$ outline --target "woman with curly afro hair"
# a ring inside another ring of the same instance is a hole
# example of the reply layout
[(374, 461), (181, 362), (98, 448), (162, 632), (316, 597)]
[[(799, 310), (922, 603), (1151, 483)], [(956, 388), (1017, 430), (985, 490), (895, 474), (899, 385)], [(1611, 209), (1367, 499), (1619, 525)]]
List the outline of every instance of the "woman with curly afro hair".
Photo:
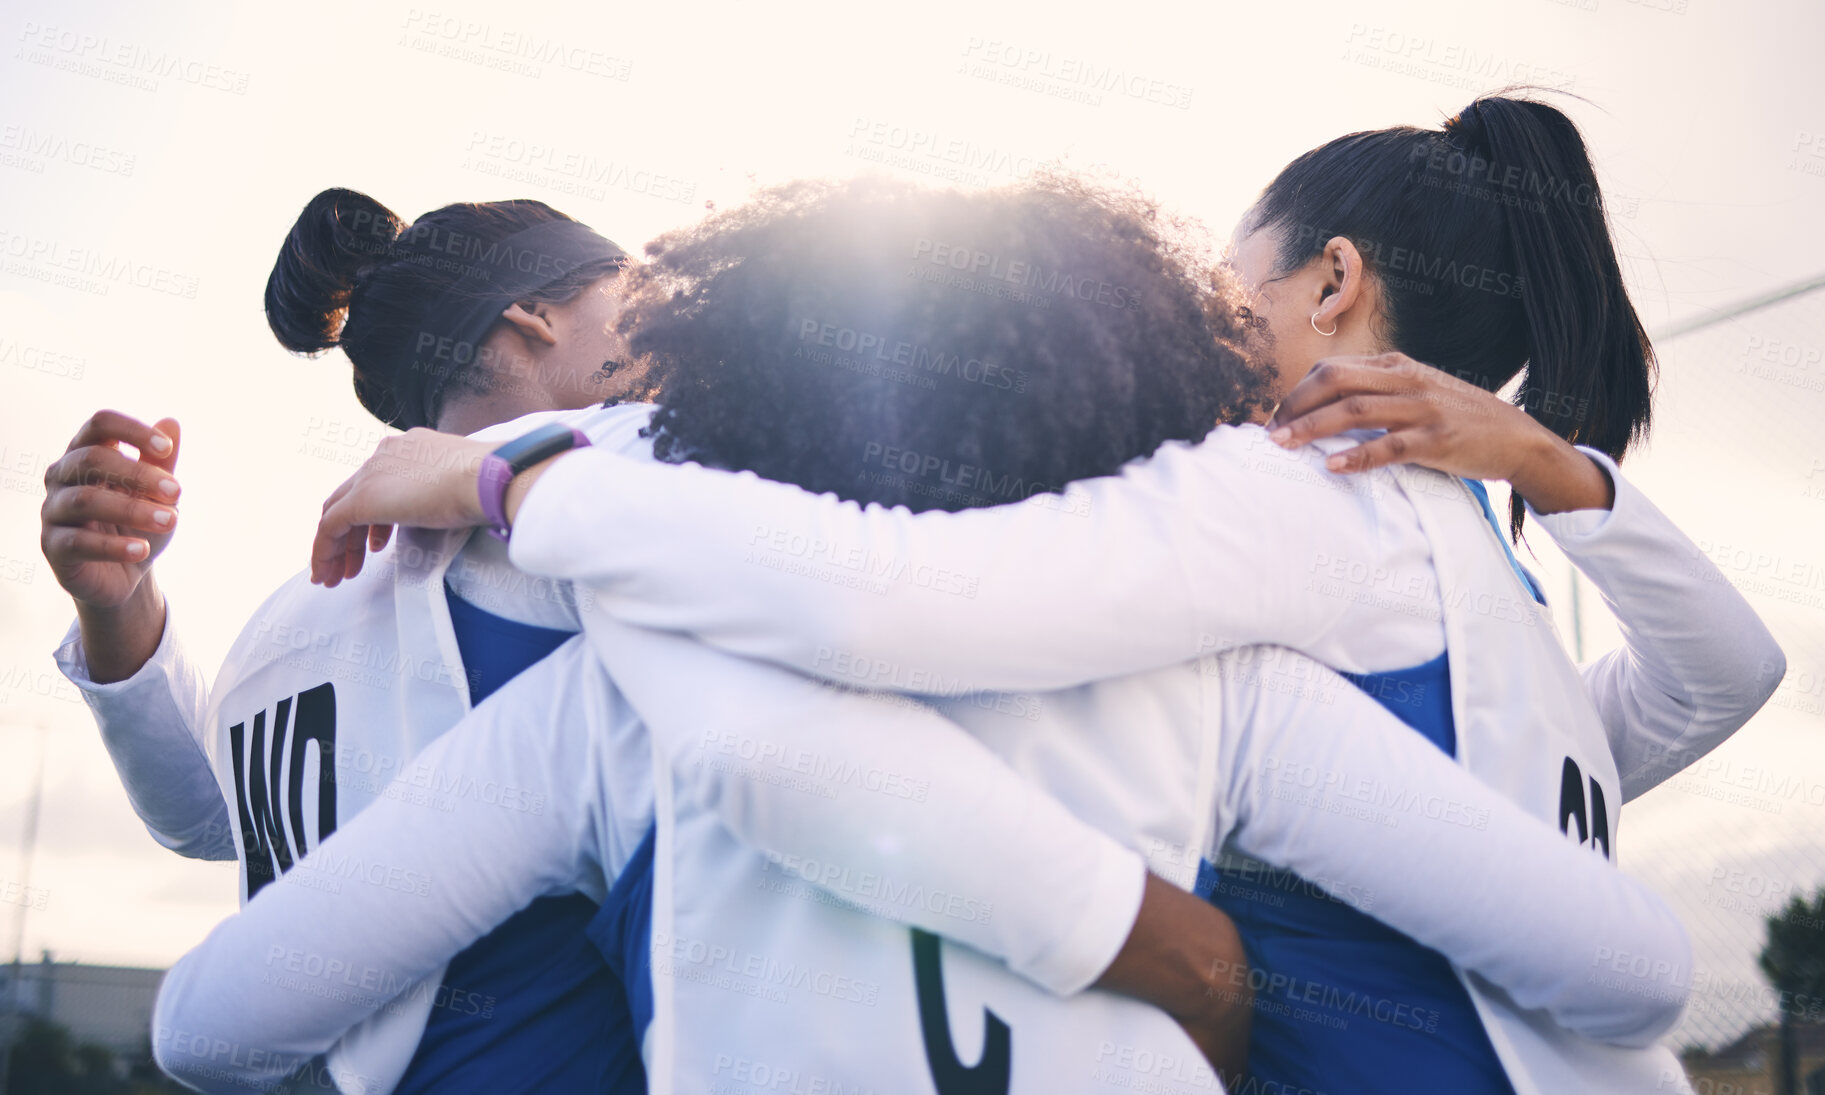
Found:
[(1220, 422), (1242, 422), (1264, 408), (1269, 379), (1245, 356), (1250, 333), (1240, 316), (1241, 294), (1190, 225), (1176, 221), (1140, 195), (1095, 190), (1066, 175), (1045, 175), (1022, 187), (979, 194), (924, 190), (887, 179), (793, 183), (650, 244), (647, 264), (635, 270), (623, 324), (634, 352), (652, 365), (661, 388), (652, 428), (656, 457), (737, 469), (848, 499), (952, 511), (1060, 490), (1074, 480), (1109, 474), (1171, 440), (1197, 442)]

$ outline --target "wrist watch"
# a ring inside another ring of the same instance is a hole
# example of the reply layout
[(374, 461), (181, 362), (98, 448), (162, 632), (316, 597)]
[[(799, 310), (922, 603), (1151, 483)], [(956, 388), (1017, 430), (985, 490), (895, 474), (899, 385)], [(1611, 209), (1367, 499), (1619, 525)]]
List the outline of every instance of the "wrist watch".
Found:
[(559, 423), (551, 423), (505, 443), (483, 458), (478, 473), (478, 491), (481, 509), (490, 532), (499, 540), (507, 540), (511, 532), (505, 512), (505, 492), (514, 477), (528, 468), (561, 453), (591, 444), (588, 437), (579, 430)]

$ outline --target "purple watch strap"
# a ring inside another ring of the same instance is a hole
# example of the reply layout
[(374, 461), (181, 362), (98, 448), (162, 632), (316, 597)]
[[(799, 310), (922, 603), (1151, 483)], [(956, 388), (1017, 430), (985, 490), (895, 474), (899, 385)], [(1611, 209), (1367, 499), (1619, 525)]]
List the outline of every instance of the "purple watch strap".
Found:
[(506, 540), (509, 530), (504, 508), (505, 492), (514, 475), (513, 467), (494, 451), (483, 458), (478, 471), (478, 490), (481, 508), (490, 533), (498, 539)]

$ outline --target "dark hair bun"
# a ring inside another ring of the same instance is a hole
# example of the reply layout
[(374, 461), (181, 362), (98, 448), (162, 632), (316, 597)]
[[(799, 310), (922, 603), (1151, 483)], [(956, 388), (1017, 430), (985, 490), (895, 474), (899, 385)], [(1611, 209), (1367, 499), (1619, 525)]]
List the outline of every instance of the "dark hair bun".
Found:
[(330, 188), (319, 193), (304, 207), (281, 248), (265, 289), (264, 306), (269, 325), (279, 342), (293, 352), (314, 353), (336, 346), (356, 282), (367, 269), (388, 256), (405, 223), (370, 196), (348, 189)]

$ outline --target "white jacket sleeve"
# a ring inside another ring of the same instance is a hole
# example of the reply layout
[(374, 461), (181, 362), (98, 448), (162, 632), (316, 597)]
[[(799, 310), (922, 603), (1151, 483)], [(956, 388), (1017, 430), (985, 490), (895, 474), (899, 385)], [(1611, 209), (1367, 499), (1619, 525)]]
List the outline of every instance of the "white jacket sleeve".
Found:
[(187, 857), (214, 860), (236, 859), (232, 821), (203, 744), (207, 723), (208, 686), (177, 636), (168, 602), (165, 630), (154, 654), (134, 675), (122, 681), (98, 685), (91, 679), (78, 627), (74, 622), (54, 657), (60, 670), (78, 688), (94, 714), (103, 741), (135, 812), (158, 844)]
[(1064, 494), (951, 514), (859, 505), (742, 473), (656, 464), (597, 449), (568, 453), (539, 479), (518, 514), (510, 551), (521, 569), (590, 585), (607, 610), (628, 623), (697, 635), (714, 646), (848, 684), (925, 693), (1050, 690), (1180, 663), (1222, 648), (1260, 642), (1307, 648), (1334, 630), (1353, 605), (1343, 596), (1294, 596), (1328, 560), (1378, 559), (1377, 482), (1326, 474), (1317, 449), (1284, 452), (1256, 428), (1221, 427), (1196, 446), (1174, 442), (1113, 476), (1075, 482)]
[[(580, 636), (520, 675), (416, 757), (385, 793), (227, 920), (171, 969), (160, 987), (153, 1018), (153, 1051), (161, 1069), (204, 1092), (268, 1090), (402, 994), (438, 990), (423, 982), (451, 958), (534, 900), (547, 894), (581, 889), (600, 901), (604, 895), (602, 859), (626, 856), (608, 819), (616, 809), (650, 814), (651, 803), (603, 803), (601, 728), (630, 716)], [(345, 1091), (389, 1086), (366, 1077), (337, 1077)], [(514, 786), (524, 793), (507, 798), (474, 793), (482, 786)]]
[(1785, 655), (1756, 613), (1716, 565), (1619, 472), (1613, 461), (1596, 450), (1581, 449), (1606, 469), (1615, 487), (1614, 508), (1532, 516), (1597, 589), (1621, 628), (1624, 645), (1580, 668), (1603, 721), (1619, 771), (1625, 801), (1637, 797), (1695, 762), (1744, 725), (1772, 695), (1785, 672)]
[[(845, 690), (762, 663), (735, 657), (679, 635), (646, 631), (592, 614), (585, 629), (672, 766), (681, 792), (715, 813), (736, 837), (794, 873), (879, 916), (940, 934), (1005, 961), (1014, 972), (1061, 996), (1085, 988), (1102, 974), (1125, 942), (1139, 911), (1146, 870), (1140, 855), (1073, 815), (1041, 788), (1027, 781), (964, 729), (910, 698)], [(944, 902), (861, 900), (830, 883), (867, 876), (911, 883), (924, 893), (949, 895)]]
[(1303, 688), (1279, 687), (1240, 668), (1216, 668), (1227, 682), (1223, 696), (1224, 744), (1219, 780), (1217, 833), (1229, 829), (1232, 848), (1293, 872), (1506, 990), (1521, 1007), (1547, 1011), (1558, 1024), (1588, 1037), (1629, 1046), (1648, 1045), (1676, 1024), (1689, 992), (1690, 942), (1675, 914), (1653, 891), (1512, 803), (1327, 668), (1289, 651), (1279, 669)]

